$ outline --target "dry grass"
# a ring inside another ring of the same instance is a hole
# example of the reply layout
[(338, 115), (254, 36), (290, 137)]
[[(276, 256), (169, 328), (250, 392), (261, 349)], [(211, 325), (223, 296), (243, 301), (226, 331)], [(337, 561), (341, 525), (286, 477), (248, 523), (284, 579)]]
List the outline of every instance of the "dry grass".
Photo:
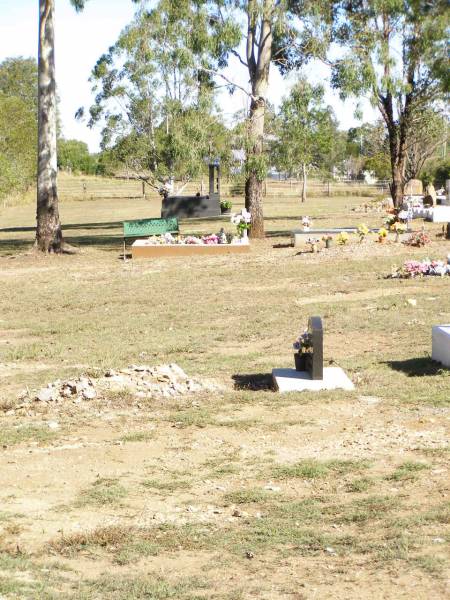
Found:
[[(159, 200), (121, 199), (61, 203), (67, 240), (83, 247), (78, 256), (44, 257), (23, 254), (33, 240), (33, 206), (2, 209), (0, 239), (1, 296), (0, 351), (3, 463), (0, 594), (8, 598), (221, 598), (290, 598), (299, 593), (296, 573), (307, 586), (304, 597), (371, 597), (401, 598), (404, 590), (393, 579), (392, 572), (420, 597), (445, 598), (443, 584), (447, 563), (449, 510), (445, 501), (448, 454), (445, 426), (450, 397), (450, 374), (430, 360), (431, 325), (450, 320), (450, 300), (447, 280), (400, 281), (384, 279), (393, 264), (410, 257), (442, 257), (450, 252), (450, 242), (437, 240), (424, 250), (370, 242), (311, 255), (290, 247), (289, 231), (299, 225), (300, 214), (309, 212), (318, 227), (380, 223), (380, 217), (350, 211), (362, 198), (315, 198), (304, 208), (291, 197), (266, 199), (266, 240), (255, 242), (248, 257), (121, 261), (121, 221), (159, 214)], [(32, 407), (63, 423), (52, 449), (48, 444), (50, 429), (35, 423), (35, 412), (10, 412), (22, 387), (35, 388), (55, 379), (131, 364), (176, 362), (191, 375), (216, 379), (226, 391), (191, 396), (175, 401), (139, 401), (121, 392), (82, 406)], [(311, 314), (322, 315), (325, 325), (325, 362), (342, 366), (357, 384), (356, 391), (279, 396), (269, 388), (271, 368), (293, 364), (291, 345)], [(183, 231), (213, 231), (230, 223), (222, 219), (181, 223)], [(73, 574), (57, 570), (68, 560)], [(161, 573), (178, 572), (180, 578), (160, 578)], [(425, 225), (433, 235), (438, 227)]]

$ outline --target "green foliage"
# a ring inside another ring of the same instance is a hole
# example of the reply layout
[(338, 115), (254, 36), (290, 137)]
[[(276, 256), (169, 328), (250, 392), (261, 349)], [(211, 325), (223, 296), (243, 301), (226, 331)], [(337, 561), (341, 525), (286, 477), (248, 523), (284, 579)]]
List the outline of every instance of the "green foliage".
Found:
[(137, 172), (151, 173), (155, 180), (163, 180), (174, 174), (179, 178), (193, 177), (201, 172), (208, 157), (219, 157), (223, 165), (228, 164), (230, 152), (225, 128), (215, 113), (213, 93), (214, 84), (212, 74), (224, 58), (230, 46), (239, 43), (239, 31), (230, 20), (219, 24), (209, 18), (207, 3), (185, 0), (175, 3), (168, 0), (161, 0), (156, 4), (150, 4), (149, 9), (138, 11), (132, 23), (125, 28), (114, 46), (99, 59), (93, 70), (91, 80), (97, 93), (95, 103), (90, 109), (89, 126), (104, 122), (102, 148), (111, 150), (115, 159)]
[(35, 178), (37, 158), (36, 151), (37, 125), (37, 65), (32, 59), (15, 58), (6, 60), (0, 64), (0, 198), (13, 193), (25, 191)]
[(318, 169), (325, 167), (329, 167), (330, 157), (337, 128), (335, 118), (331, 107), (324, 105), (324, 91), (322, 86), (313, 86), (304, 79), (300, 79), (292, 88), (289, 96), (282, 101), (277, 121), (277, 140), (273, 145), (273, 158), (278, 169), (286, 171), (291, 175), (300, 173), (303, 164), (308, 168), (314, 167)]
[(81, 141), (75, 140), (66, 140), (62, 138), (58, 140), (58, 146), (57, 150), (58, 158), (58, 168), (72, 171), (77, 173), (90, 174), (96, 174), (98, 165), (98, 156), (90, 154), (87, 144)]
[[(450, 73), (447, 46), (449, 15), (448, 4), (443, 0), (370, 0), (363, 2), (356, 0), (338, 0), (333, 3), (335, 10), (333, 29), (333, 39), (341, 45), (343, 52), (332, 68), (332, 85), (339, 89), (342, 97), (368, 95), (374, 106), (378, 107), (385, 124), (389, 140), (389, 149), (393, 184), (391, 190), (395, 202), (399, 201), (403, 191), (399, 184), (420, 171), (424, 154), (420, 149), (411, 155), (411, 150), (425, 139), (432, 120), (430, 113), (445, 96), (450, 87)], [(419, 131), (418, 138), (413, 137)]]

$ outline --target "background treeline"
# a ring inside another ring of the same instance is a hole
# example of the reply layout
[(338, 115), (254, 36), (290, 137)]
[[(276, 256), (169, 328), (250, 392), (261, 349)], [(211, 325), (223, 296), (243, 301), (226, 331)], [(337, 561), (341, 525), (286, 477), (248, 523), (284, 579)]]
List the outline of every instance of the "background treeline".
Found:
[[(103, 119), (101, 152), (92, 154), (83, 141), (66, 139), (60, 133), (58, 141), (58, 168), (72, 174), (141, 176), (156, 180), (164, 180), (172, 176), (179, 180), (185, 180), (203, 175), (209, 158), (220, 158), (224, 176), (240, 179), (244, 176), (244, 166), (246, 131), (246, 114), (238, 113), (226, 124), (217, 105), (214, 87), (206, 75), (200, 82), (182, 63), (181, 56), (171, 56), (172, 63), (162, 54), (153, 54), (144, 74), (137, 46), (142, 32), (135, 25), (126, 30), (110, 53), (129, 58), (123, 64), (128, 73), (115, 74), (115, 81), (111, 77), (112, 55), (101, 57), (93, 71), (97, 84), (103, 91), (88, 114), (91, 127)], [(389, 180), (391, 167), (387, 134), (382, 120), (342, 131), (332, 107), (325, 103), (323, 86), (313, 86), (300, 76), (277, 110), (269, 106), (266, 113), (266, 129), (264, 139), (267, 173), (299, 178), (306, 182), (308, 177), (324, 180), (361, 178), (364, 172), (370, 172), (377, 180)], [(33, 58), (7, 58), (0, 65), (0, 198), (21, 194), (34, 185), (36, 176), (37, 98), (37, 65)], [(422, 177), (425, 183), (432, 181), (440, 188), (450, 176), (450, 161), (447, 157), (447, 124), (444, 116), (430, 111), (427, 128), (413, 144), (409, 164), (409, 177)], [(120, 94), (130, 102), (123, 115), (112, 111), (108, 104)], [(142, 93), (143, 85), (138, 76), (153, 80), (152, 98)], [(171, 88), (163, 79), (169, 70), (171, 75)], [(104, 93), (106, 79), (109, 83), (109, 94)], [(124, 80), (131, 82), (129, 90), (125, 88)], [(164, 89), (166, 93), (157, 95), (158, 89)]]

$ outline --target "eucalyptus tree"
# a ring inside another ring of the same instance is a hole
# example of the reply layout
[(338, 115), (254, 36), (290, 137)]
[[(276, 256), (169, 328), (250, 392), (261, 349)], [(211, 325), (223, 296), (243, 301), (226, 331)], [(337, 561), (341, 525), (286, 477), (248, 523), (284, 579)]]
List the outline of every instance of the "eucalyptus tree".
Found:
[(343, 54), (333, 65), (332, 81), (335, 87), (340, 88), (342, 97), (368, 95), (374, 106), (378, 107), (388, 133), (391, 174), (391, 194), (395, 207), (401, 203), (407, 175), (408, 150), (413, 133), (425, 125), (430, 116), (425, 109), (433, 108), (448, 92), (450, 85), (448, 51), (449, 6), (446, 0), (340, 0), (332, 3), (335, 16), (333, 31), (334, 40), (340, 43)]
[[(203, 115), (208, 116), (207, 99), (216, 87), (227, 87), (231, 93), (239, 87), (248, 95), (249, 105), (245, 141), (246, 206), (252, 214), (252, 237), (264, 236), (262, 185), (268, 163), (264, 143), (265, 122), (270, 66), (275, 63), (283, 73), (302, 64), (311, 56), (324, 52), (328, 42), (321, 21), (324, 12), (327, 25), (329, 19), (326, 0), (176, 0), (143, 1), (133, 23), (126, 28), (115, 45), (99, 60), (91, 76), (97, 92), (95, 104), (90, 110), (90, 126), (104, 119), (104, 147), (119, 145), (128, 137), (140, 138), (141, 155), (135, 166), (143, 165), (153, 173), (164, 171), (165, 159), (179, 155), (180, 135), (175, 139), (173, 134), (183, 129), (176, 123), (176, 119), (189, 120), (186, 129), (193, 131), (189, 151), (198, 158), (204, 151), (204, 135), (210, 138), (210, 132), (192, 128), (191, 118), (200, 114), (198, 100), (203, 100)], [(245, 68), (249, 82), (248, 86), (240, 86), (226, 68), (235, 65)], [(165, 129), (167, 136), (163, 145), (166, 150), (171, 146), (171, 152), (162, 153), (158, 148), (158, 138)], [(208, 128), (206, 117), (203, 124)]]
[(274, 145), (274, 157), (278, 168), (287, 172), (292, 175), (302, 174), (302, 188), (301, 201), (305, 203), (307, 194), (307, 173), (313, 169), (318, 170), (327, 164), (328, 157), (332, 149), (337, 127), (332, 108), (324, 104), (324, 90), (322, 85), (310, 85), (305, 79), (301, 77), (291, 89), (289, 96), (284, 98), (281, 104), (278, 116), (277, 139)]
[[(133, 20), (122, 32), (117, 41), (97, 62), (90, 78), (97, 96), (89, 111), (89, 127), (103, 122), (102, 147), (112, 149), (118, 158), (151, 185), (159, 187), (164, 180), (176, 173), (180, 179), (192, 177), (201, 171), (206, 157), (212, 155), (225, 159), (228, 144), (224, 144), (224, 128), (215, 111), (213, 74), (217, 72), (226, 43), (237, 43), (239, 33), (237, 27), (212, 23), (205, 2), (159, 0), (157, 4), (142, 3)], [(80, 110), (78, 115), (82, 116), (84, 111)]]
[[(41, 252), (61, 252), (63, 245), (58, 203), (57, 178), (57, 100), (56, 95), (54, 25), (55, 0), (39, 0), (39, 37), (38, 60), (38, 156), (37, 179), (37, 222), (35, 247)], [(77, 11), (84, 7), (85, 0), (69, 0)]]

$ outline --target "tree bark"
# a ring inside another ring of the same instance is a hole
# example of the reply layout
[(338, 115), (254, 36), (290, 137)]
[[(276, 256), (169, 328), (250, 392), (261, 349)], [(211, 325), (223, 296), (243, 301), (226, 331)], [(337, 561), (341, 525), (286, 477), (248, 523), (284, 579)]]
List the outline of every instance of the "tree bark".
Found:
[(302, 191), (301, 200), (303, 204), (306, 200), (307, 177), (306, 163), (302, 163), (302, 179), (303, 177), (302, 184)]
[[(246, 56), (252, 92), (252, 96), (249, 113), (248, 131), (247, 166), (245, 190), (245, 204), (252, 216), (251, 238), (264, 238), (263, 205), (262, 201), (263, 195), (264, 166), (263, 161), (263, 144), (266, 98), (269, 76), (270, 64), (272, 57), (272, 29), (274, 14), (274, 0), (264, 0), (260, 9), (256, 0), (249, 0), (247, 6), (248, 29), (247, 33)], [(259, 9), (263, 12), (258, 14)]]
[(38, 164), (37, 187), (37, 222), (35, 247), (42, 252), (62, 252), (62, 235), (58, 205), (57, 182), (57, 151), (56, 147), (57, 133), (56, 93), (54, 54), (54, 0), (39, 0), (39, 41), (38, 82)]
[(264, 100), (252, 100), (251, 103), (249, 121), (249, 145), (247, 161), (248, 166), (247, 170), (245, 205), (247, 210), (251, 213), (252, 220), (251, 237), (256, 238), (264, 238), (264, 225), (262, 199), (263, 197), (263, 180), (258, 172), (257, 166), (259, 161), (263, 159), (263, 142), (264, 126), (265, 104)]

